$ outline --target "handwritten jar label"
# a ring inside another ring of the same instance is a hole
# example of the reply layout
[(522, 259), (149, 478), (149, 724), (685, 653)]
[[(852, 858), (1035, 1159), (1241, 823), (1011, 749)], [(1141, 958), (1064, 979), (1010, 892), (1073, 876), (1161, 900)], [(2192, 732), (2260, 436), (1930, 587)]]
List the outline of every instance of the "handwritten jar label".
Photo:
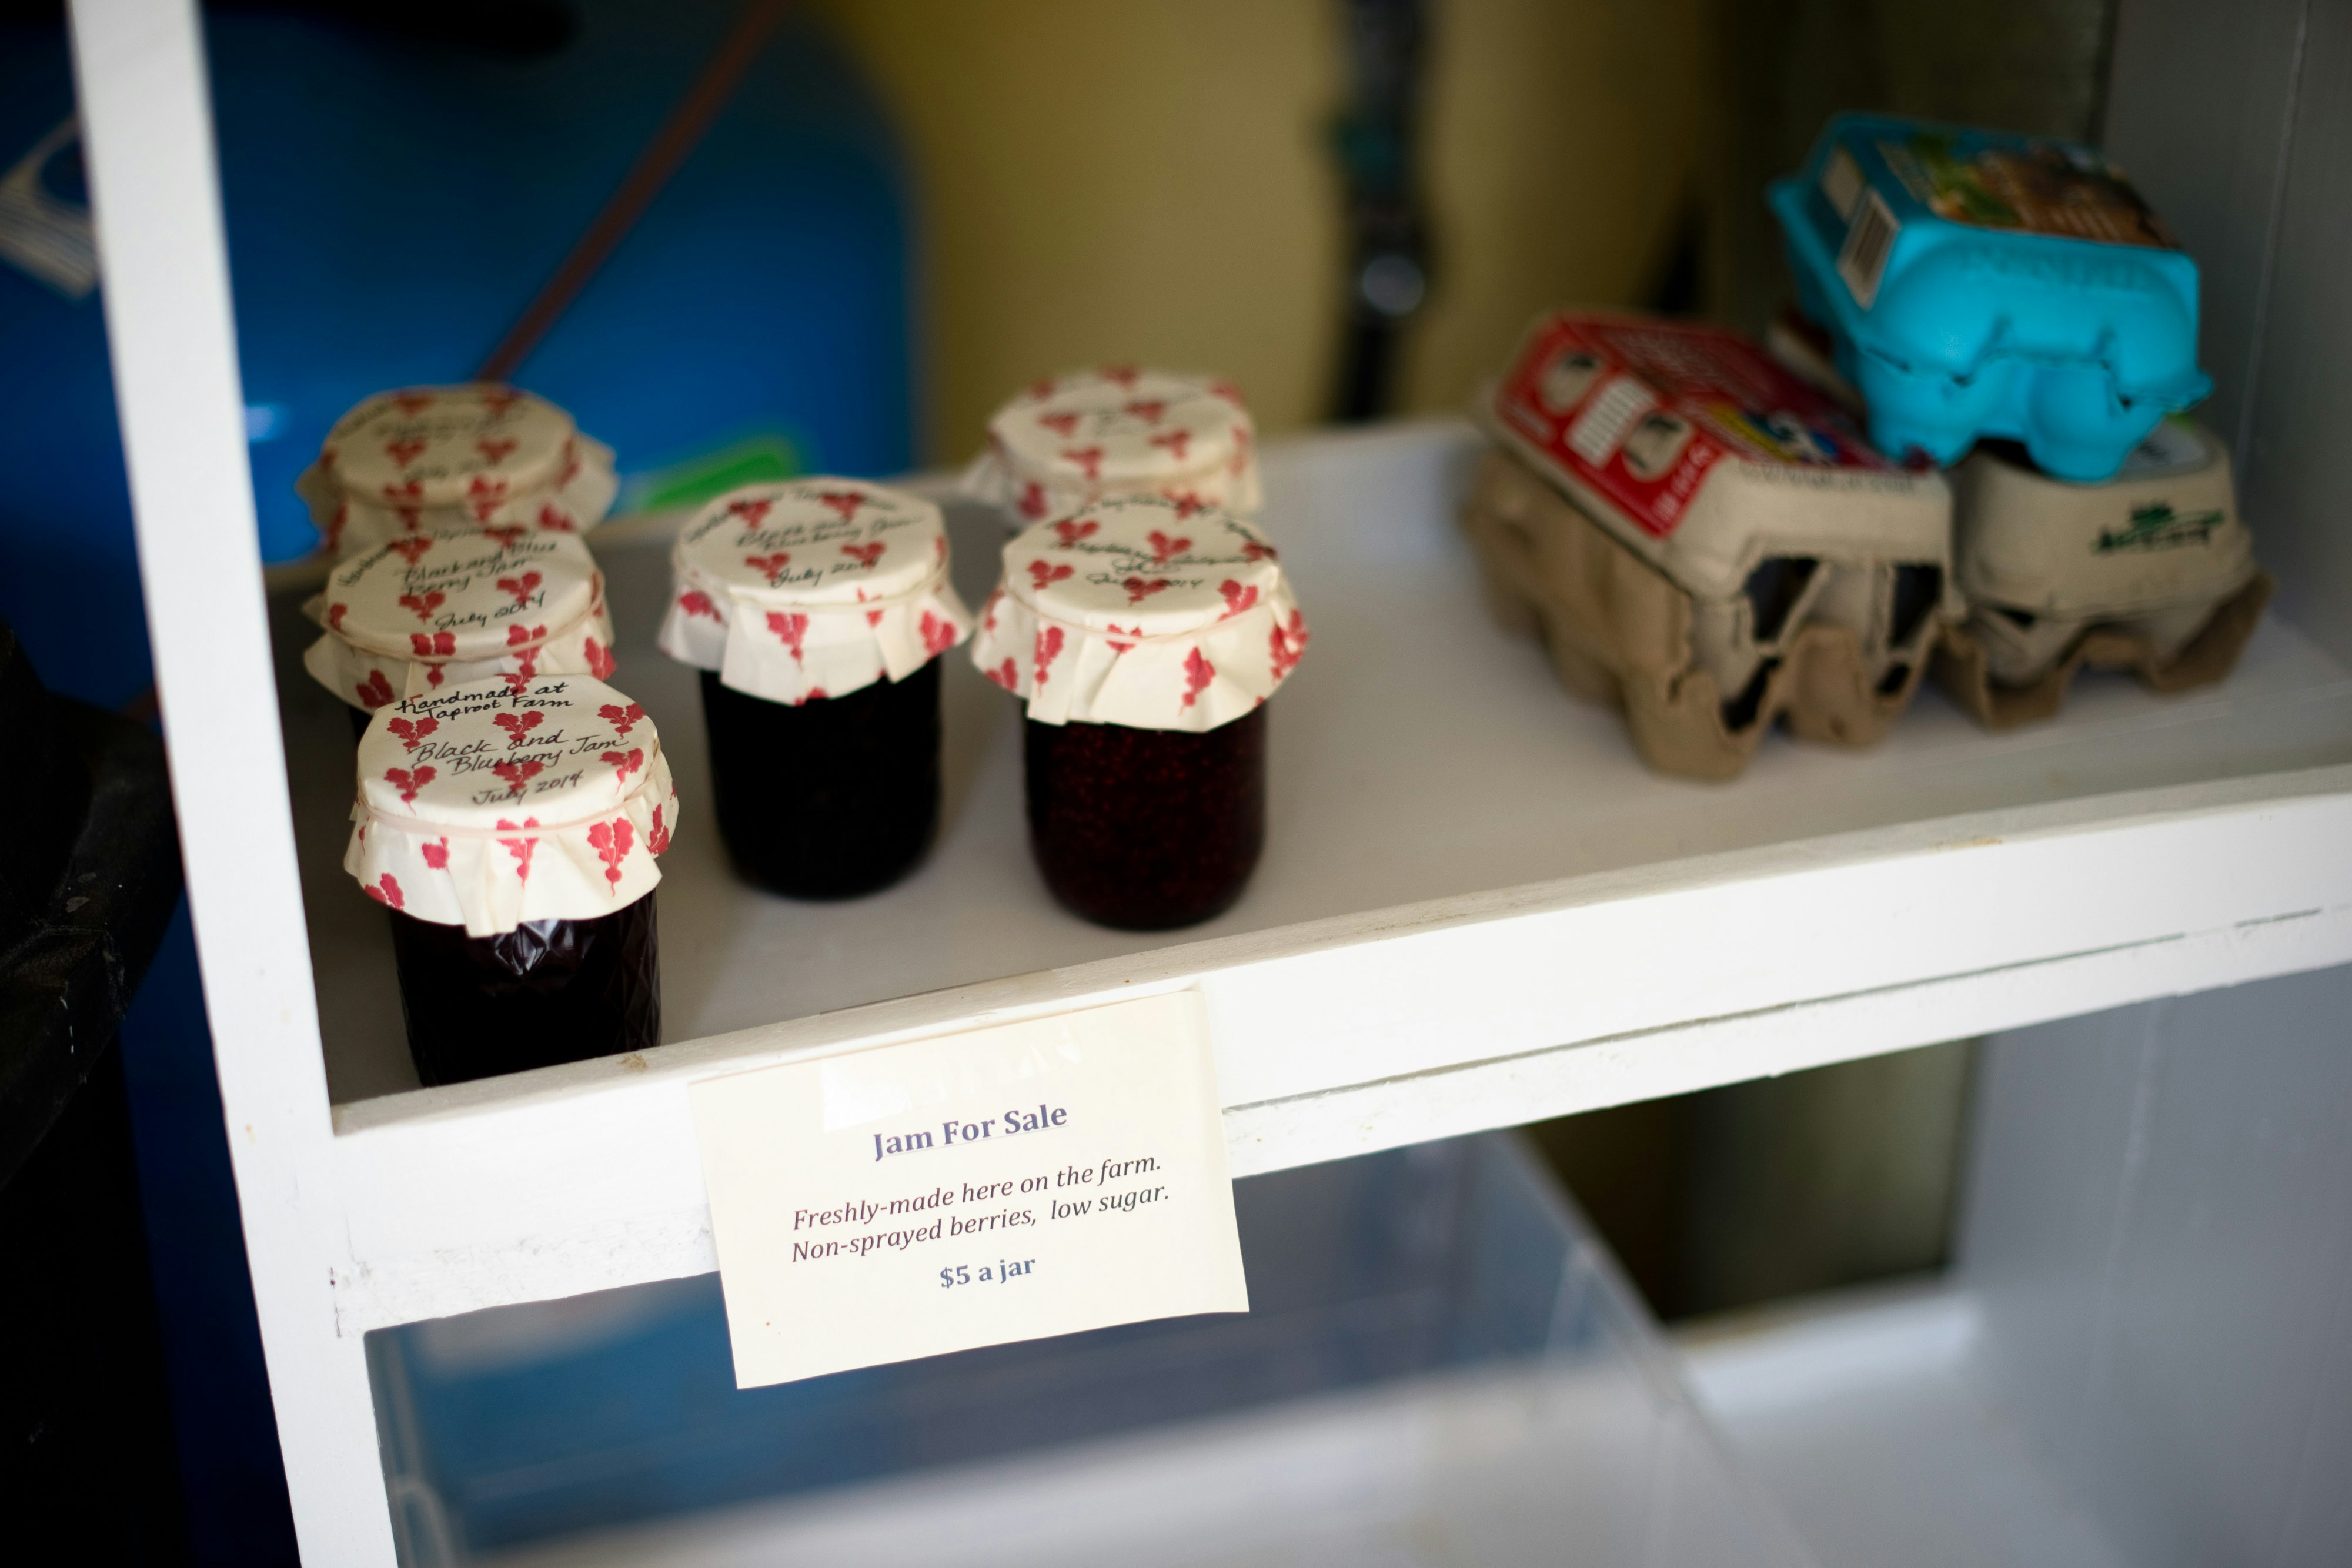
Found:
[(792, 704), (846, 695), (882, 680), (902, 681), (968, 636), (973, 621), (948, 578), (950, 548), (940, 507), (919, 497), (853, 479), (825, 477), (740, 488), (715, 499), (686, 525), (672, 552), (673, 591), (657, 644), (671, 657), (719, 674), (723, 685), (767, 701)]
[(1200, 999), (1187, 991), (704, 1081), (689, 1090), (709, 1201), (740, 1388), (758, 1386), (982, 1346), (1172, 1316), (1248, 1311), (1213, 1072)]
[(326, 589), (303, 607), (326, 633), (305, 653), (305, 666), (318, 681), (351, 706), (372, 711), (404, 696), (424, 697), (448, 686), (499, 676), (516, 689), (541, 674), (610, 675), (614, 666), (612, 629), (600, 575), (585, 546), (571, 535), (453, 528), (415, 535), (347, 559), (331, 574)]
[(677, 818), (677, 802), (655, 727), (640, 704), (585, 675), (497, 678), (401, 699), (379, 709), (356, 747), (358, 797), (343, 866), (370, 897), (427, 923), (463, 925), (477, 937), (512, 930), (526, 920), (593, 918), (614, 912), (653, 890)]
[(1003, 575), (982, 609), (971, 655), (985, 677), (1026, 701), (1028, 718), (1054, 725), (1075, 721), (1193, 732), (1211, 730), (1255, 711), (1288, 675), (1307, 649), (1308, 631), (1275, 549), (1254, 525), (1223, 512), (1151, 497), (1123, 497), (1026, 529), (1003, 547)]

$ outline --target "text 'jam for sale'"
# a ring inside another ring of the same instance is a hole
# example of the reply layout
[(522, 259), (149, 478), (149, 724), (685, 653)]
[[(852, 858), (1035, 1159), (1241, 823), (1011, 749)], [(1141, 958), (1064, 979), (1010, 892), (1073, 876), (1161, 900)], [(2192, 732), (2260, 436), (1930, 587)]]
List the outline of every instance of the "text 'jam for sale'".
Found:
[(1166, 1317), (1248, 1310), (1213, 1065), (1200, 998), (1189, 990), (705, 1081), (690, 1087), (740, 1386), (751, 1387), (949, 1352)]

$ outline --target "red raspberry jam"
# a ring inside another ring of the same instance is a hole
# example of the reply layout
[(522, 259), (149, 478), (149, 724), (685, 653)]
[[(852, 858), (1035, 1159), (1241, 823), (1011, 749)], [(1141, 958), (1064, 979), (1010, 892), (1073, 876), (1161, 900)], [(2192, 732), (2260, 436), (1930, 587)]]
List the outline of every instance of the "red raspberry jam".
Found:
[(709, 503), (682, 529), (672, 554), (673, 592), (658, 643), (670, 657), (698, 667), (719, 825), (737, 868), (748, 881), (792, 898), (842, 899), (875, 893), (902, 879), (919, 864), (937, 831), (940, 808), (940, 655), (967, 636), (971, 620), (949, 580), (949, 545), (940, 507), (921, 498), (849, 478), (816, 478), (741, 487)]
[(397, 701), (380, 713), (358, 744), (358, 801), (343, 865), (364, 894), (387, 909), (410, 1049), (421, 1081), (430, 1086), (646, 1049), (660, 1042), (660, 988), (655, 894), (678, 810), (666, 758), (642, 705), (585, 675), (487, 680)]
[(1263, 708), (1201, 734), (1083, 722), (1024, 724), (1027, 807), (1034, 856), (1048, 889), (1067, 909), (1097, 924), (1122, 929), (1167, 930), (1199, 924), (1224, 912), (1239, 898), (1259, 860), (1265, 841), (1266, 784), (1266, 712)]
[(533, 920), (491, 936), (469, 937), (462, 925), (436, 925), (388, 910), (411, 1053), (421, 1081), (429, 1087), (651, 1048), (660, 1040), (660, 989), (655, 894), (649, 893), (616, 912), (593, 918)]
[(1254, 526), (1189, 497), (1129, 496), (1109, 498), (1030, 528), (1003, 548), (1004, 575), (984, 608), (971, 656), (985, 677), (1025, 701), (1026, 799), (1034, 855), (1049, 891), (1072, 912), (1111, 927), (1158, 931), (1198, 924), (1228, 910), (1241, 895), (1263, 852), (1266, 817), (1266, 704), (1302, 657), (1309, 634), (1273, 547)]
[(785, 896), (808, 899), (850, 898), (876, 892), (901, 880), (921, 861), (936, 832), (940, 809), (940, 685), (935, 659), (900, 682), (878, 681), (840, 697), (811, 699), (797, 706), (768, 701), (725, 686), (715, 671), (700, 672), (718, 825), (735, 863), (747, 879)]

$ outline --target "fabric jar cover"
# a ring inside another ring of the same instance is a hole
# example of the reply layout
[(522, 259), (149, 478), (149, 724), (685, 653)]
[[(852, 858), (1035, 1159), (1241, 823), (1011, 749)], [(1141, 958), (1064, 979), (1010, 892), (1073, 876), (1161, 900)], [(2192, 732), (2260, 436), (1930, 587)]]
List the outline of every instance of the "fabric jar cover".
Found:
[(970, 635), (973, 618), (948, 579), (949, 549), (941, 512), (929, 501), (860, 481), (829, 477), (742, 487), (709, 504), (683, 528), (673, 552), (674, 594), (657, 642), (663, 652), (683, 663), (718, 672), (722, 684), (758, 698), (792, 705), (847, 695), (882, 679), (901, 681)]
[(602, 521), (618, 493), (612, 450), (579, 433), (568, 413), (532, 394), (492, 383), (387, 392), (366, 400), (335, 423), (318, 459), (295, 483), (331, 554), (350, 556), (393, 538), (454, 527), (517, 527), (553, 532), (580, 532)]
[(1225, 513), (1152, 496), (1105, 499), (1066, 518), (1034, 525), (1003, 547), (1004, 577), (985, 605), (972, 647), (973, 662), (991, 681), (1027, 700), (1028, 717), (1050, 724), (1080, 721), (1202, 733), (1244, 716), (1269, 696), (1304, 654), (1309, 632), (1273, 549), (1255, 527)]
[(989, 423), (989, 445), (962, 476), (966, 492), (1011, 509), (1026, 524), (1068, 514), (1095, 500), (1119, 495), (1159, 495), (1252, 517), (1262, 504), (1254, 423), (1237, 389), (1227, 382), (1127, 367), (1112, 367), (1040, 381), (1000, 409)]
[(378, 713), (358, 747), (358, 794), (343, 866), (371, 898), (428, 923), (463, 925), (471, 936), (495, 936), (536, 920), (594, 918), (619, 910), (653, 890), (677, 821), (677, 804), (655, 728), (640, 706), (599, 681), (555, 675), (520, 684), (492, 679), (404, 699)]
[(609, 676), (615, 665), (601, 575), (583, 543), (570, 535), (456, 528), (396, 539), (335, 568), (324, 591), (303, 608), (327, 632), (305, 652), (304, 666), (320, 683), (352, 706), (372, 710), (447, 687), (500, 676), (515, 686), (545, 674)]

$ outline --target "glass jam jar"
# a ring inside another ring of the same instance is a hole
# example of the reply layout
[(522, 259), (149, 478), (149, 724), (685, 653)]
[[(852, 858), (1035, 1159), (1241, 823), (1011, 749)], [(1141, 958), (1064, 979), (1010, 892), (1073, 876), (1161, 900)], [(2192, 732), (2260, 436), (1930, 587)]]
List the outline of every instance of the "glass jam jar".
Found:
[(612, 450), (579, 432), (567, 412), (532, 394), (495, 382), (404, 389), (373, 395), (344, 414), (331, 428), (318, 458), (295, 482), (331, 556), (361, 555), (392, 539), (452, 528), (483, 526), (563, 533), (585, 531), (605, 517), (618, 489)]
[(1126, 495), (1158, 495), (1181, 503), (1218, 507), (1240, 517), (1253, 517), (1262, 504), (1253, 420), (1237, 389), (1226, 381), (1115, 365), (1041, 380), (1001, 407), (989, 423), (989, 444), (962, 478), (967, 493), (1005, 507), (1024, 526), (1070, 513), (1097, 499)]
[(344, 864), (366, 895), (388, 908), (410, 1049), (421, 1081), (428, 1086), (650, 1048), (660, 1041), (660, 995), (654, 891), (678, 809), (656, 733), (639, 705), (591, 677), (543, 676), (481, 680), (403, 698), (378, 710), (358, 747), (358, 807)]
[(819, 478), (740, 488), (709, 504), (684, 528), (673, 551), (674, 589), (659, 644), (670, 656), (699, 668), (718, 825), (738, 869), (751, 883), (796, 899), (840, 899), (877, 892), (911, 873), (933, 841), (940, 811), (940, 654), (968, 637), (972, 619), (948, 580), (949, 547), (940, 509), (923, 499), (852, 479)]
[(584, 544), (570, 534), (466, 527), (399, 538), (336, 566), (324, 590), (303, 607), (325, 633), (305, 652), (305, 669), (351, 709), (355, 734), (363, 733), (372, 714), (396, 702), (498, 676), (517, 686), (544, 674), (608, 677), (615, 664), (601, 576)]
[(1004, 577), (983, 609), (971, 655), (985, 676), (1026, 701), (1025, 784), (1033, 852), (1049, 891), (1075, 914), (1112, 927), (1153, 931), (1199, 924), (1230, 908), (1242, 894), (1264, 848), (1266, 792), (1266, 702), (1303, 655), (1309, 634), (1273, 549), (1254, 527), (1226, 513), (1153, 496), (1110, 498), (1026, 529), (1004, 547)]

